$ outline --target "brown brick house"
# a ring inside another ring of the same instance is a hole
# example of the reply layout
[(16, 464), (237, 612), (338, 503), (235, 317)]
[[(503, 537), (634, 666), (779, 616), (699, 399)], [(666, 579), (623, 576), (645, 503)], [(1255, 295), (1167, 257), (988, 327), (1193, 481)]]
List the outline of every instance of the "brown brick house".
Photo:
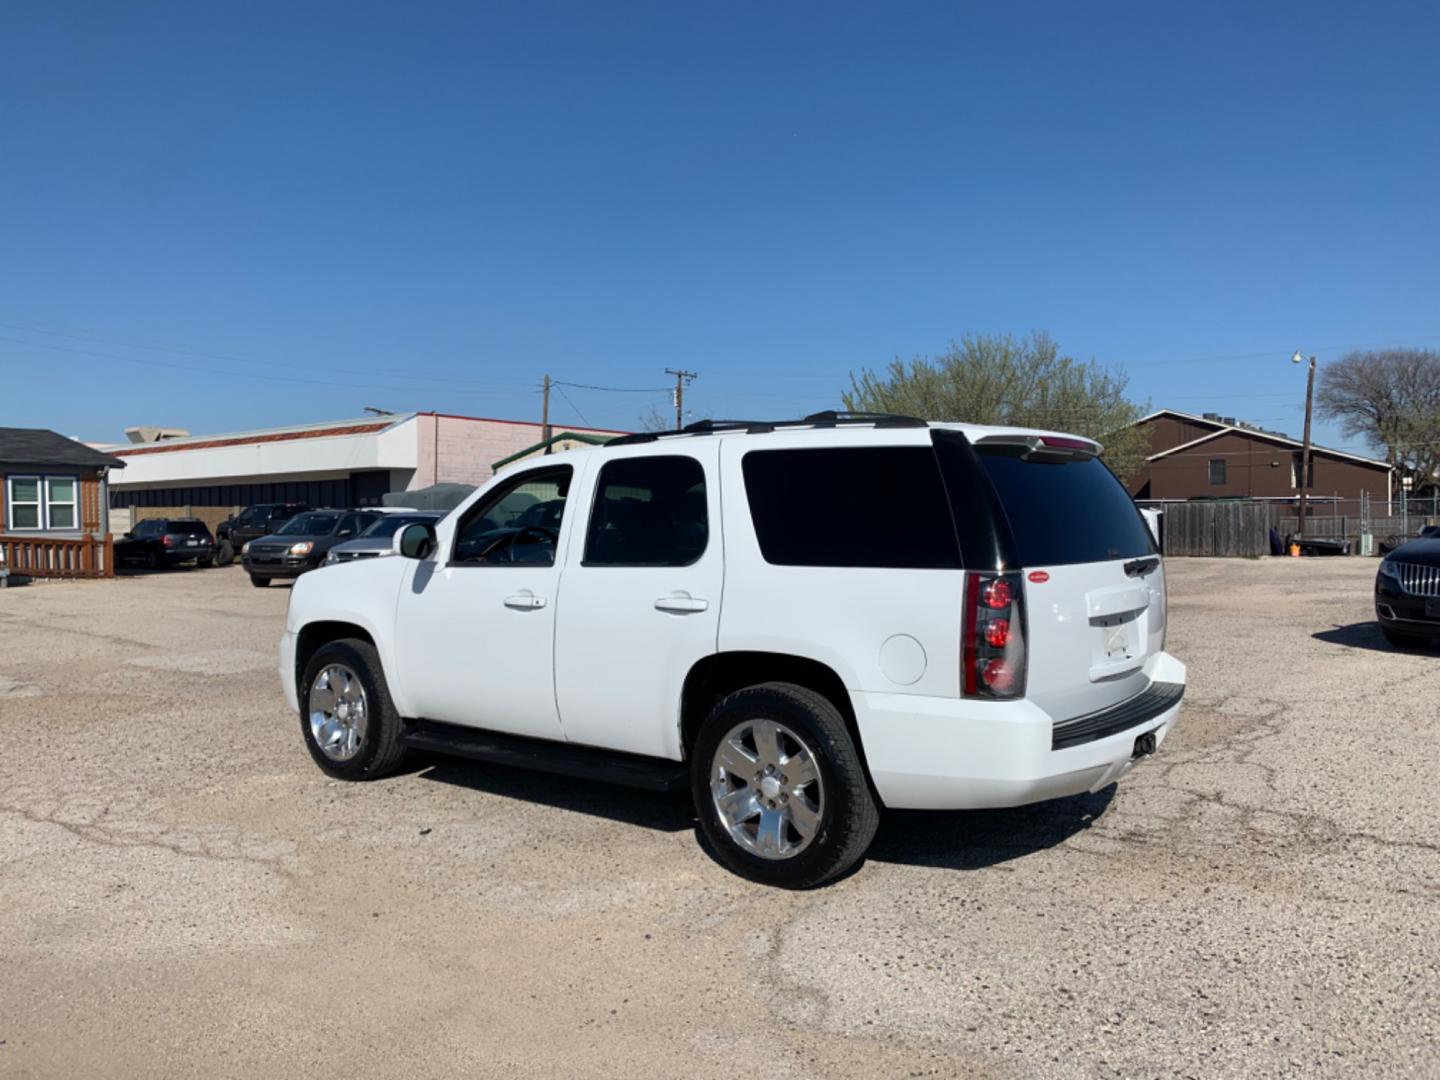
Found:
[[(1287, 436), (1213, 414), (1198, 416), (1167, 409), (1153, 413), (1136, 422), (1149, 433), (1150, 451), (1145, 463), (1127, 483), (1135, 499), (1163, 501), (1242, 497), (1282, 501), (1298, 497), (1302, 443)], [(1357, 499), (1366, 491), (1377, 506), (1389, 504), (1392, 467), (1384, 462), (1312, 445), (1310, 495), (1317, 498)]]

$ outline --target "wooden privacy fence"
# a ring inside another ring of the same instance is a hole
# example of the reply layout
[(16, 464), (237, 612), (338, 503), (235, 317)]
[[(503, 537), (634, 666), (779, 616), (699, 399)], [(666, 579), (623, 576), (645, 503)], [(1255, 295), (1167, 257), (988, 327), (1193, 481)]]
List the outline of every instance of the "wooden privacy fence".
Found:
[(1267, 506), (1253, 503), (1215, 503), (1167, 504), (1164, 508), (1162, 531), (1164, 555), (1183, 556), (1257, 557), (1269, 554), (1270, 513)]
[(70, 539), (0, 535), (0, 566), (9, 570), (12, 574), (30, 577), (58, 577), (93, 578), (114, 576), (113, 537), (108, 533), (103, 536)]

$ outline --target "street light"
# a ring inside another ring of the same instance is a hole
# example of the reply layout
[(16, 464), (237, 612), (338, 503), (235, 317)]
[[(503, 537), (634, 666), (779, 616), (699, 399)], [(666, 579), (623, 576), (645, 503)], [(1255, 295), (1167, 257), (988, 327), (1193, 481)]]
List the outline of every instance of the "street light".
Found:
[[(1297, 483), (1300, 492), (1299, 505), (1299, 519), (1296, 537), (1302, 537), (1305, 531), (1310, 475), (1312, 402), (1316, 367), (1316, 359), (1313, 355), (1308, 358), (1308, 371), (1301, 468)], [(1293, 364), (1301, 364), (1306, 362), (1306, 357), (1298, 350), (1290, 357)]]

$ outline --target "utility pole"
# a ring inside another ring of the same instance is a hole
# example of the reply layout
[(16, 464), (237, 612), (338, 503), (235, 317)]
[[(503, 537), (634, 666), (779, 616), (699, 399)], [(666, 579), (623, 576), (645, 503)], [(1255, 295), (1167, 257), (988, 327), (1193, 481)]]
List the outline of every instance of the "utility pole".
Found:
[(683, 396), (685, 386), (696, 378), (699, 374), (681, 369), (665, 369), (666, 374), (675, 376), (676, 384), (673, 393), (673, 400), (675, 411), (675, 429), (679, 432), (683, 427)]
[[(1301, 467), (1297, 483), (1299, 490), (1299, 517), (1297, 535), (1302, 538), (1305, 532), (1308, 497), (1308, 489), (1310, 485), (1311, 427), (1313, 393), (1316, 369), (1316, 359), (1313, 355), (1308, 358), (1308, 371)], [(1299, 364), (1305, 362), (1305, 358), (1298, 349), (1291, 358), (1293, 363)]]
[(549, 443), (551, 432), (549, 417), (550, 394), (552, 382), (551, 376), (547, 374), (543, 377), (542, 390), (542, 439), (545, 444), (543, 453), (547, 455), (551, 453), (551, 447)]

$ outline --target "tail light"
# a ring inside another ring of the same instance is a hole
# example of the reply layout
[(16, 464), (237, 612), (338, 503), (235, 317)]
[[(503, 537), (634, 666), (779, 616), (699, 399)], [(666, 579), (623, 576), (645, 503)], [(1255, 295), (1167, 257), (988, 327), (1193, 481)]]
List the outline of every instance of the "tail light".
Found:
[(165, 547), (173, 547), (175, 543), (175, 540), (173, 535), (167, 533), (162, 535), (161, 543)]
[(1013, 699), (1023, 696), (1026, 678), (1025, 620), (1022, 583), (1018, 573), (992, 574), (968, 573), (963, 634), (962, 685), (965, 696), (998, 699)]

